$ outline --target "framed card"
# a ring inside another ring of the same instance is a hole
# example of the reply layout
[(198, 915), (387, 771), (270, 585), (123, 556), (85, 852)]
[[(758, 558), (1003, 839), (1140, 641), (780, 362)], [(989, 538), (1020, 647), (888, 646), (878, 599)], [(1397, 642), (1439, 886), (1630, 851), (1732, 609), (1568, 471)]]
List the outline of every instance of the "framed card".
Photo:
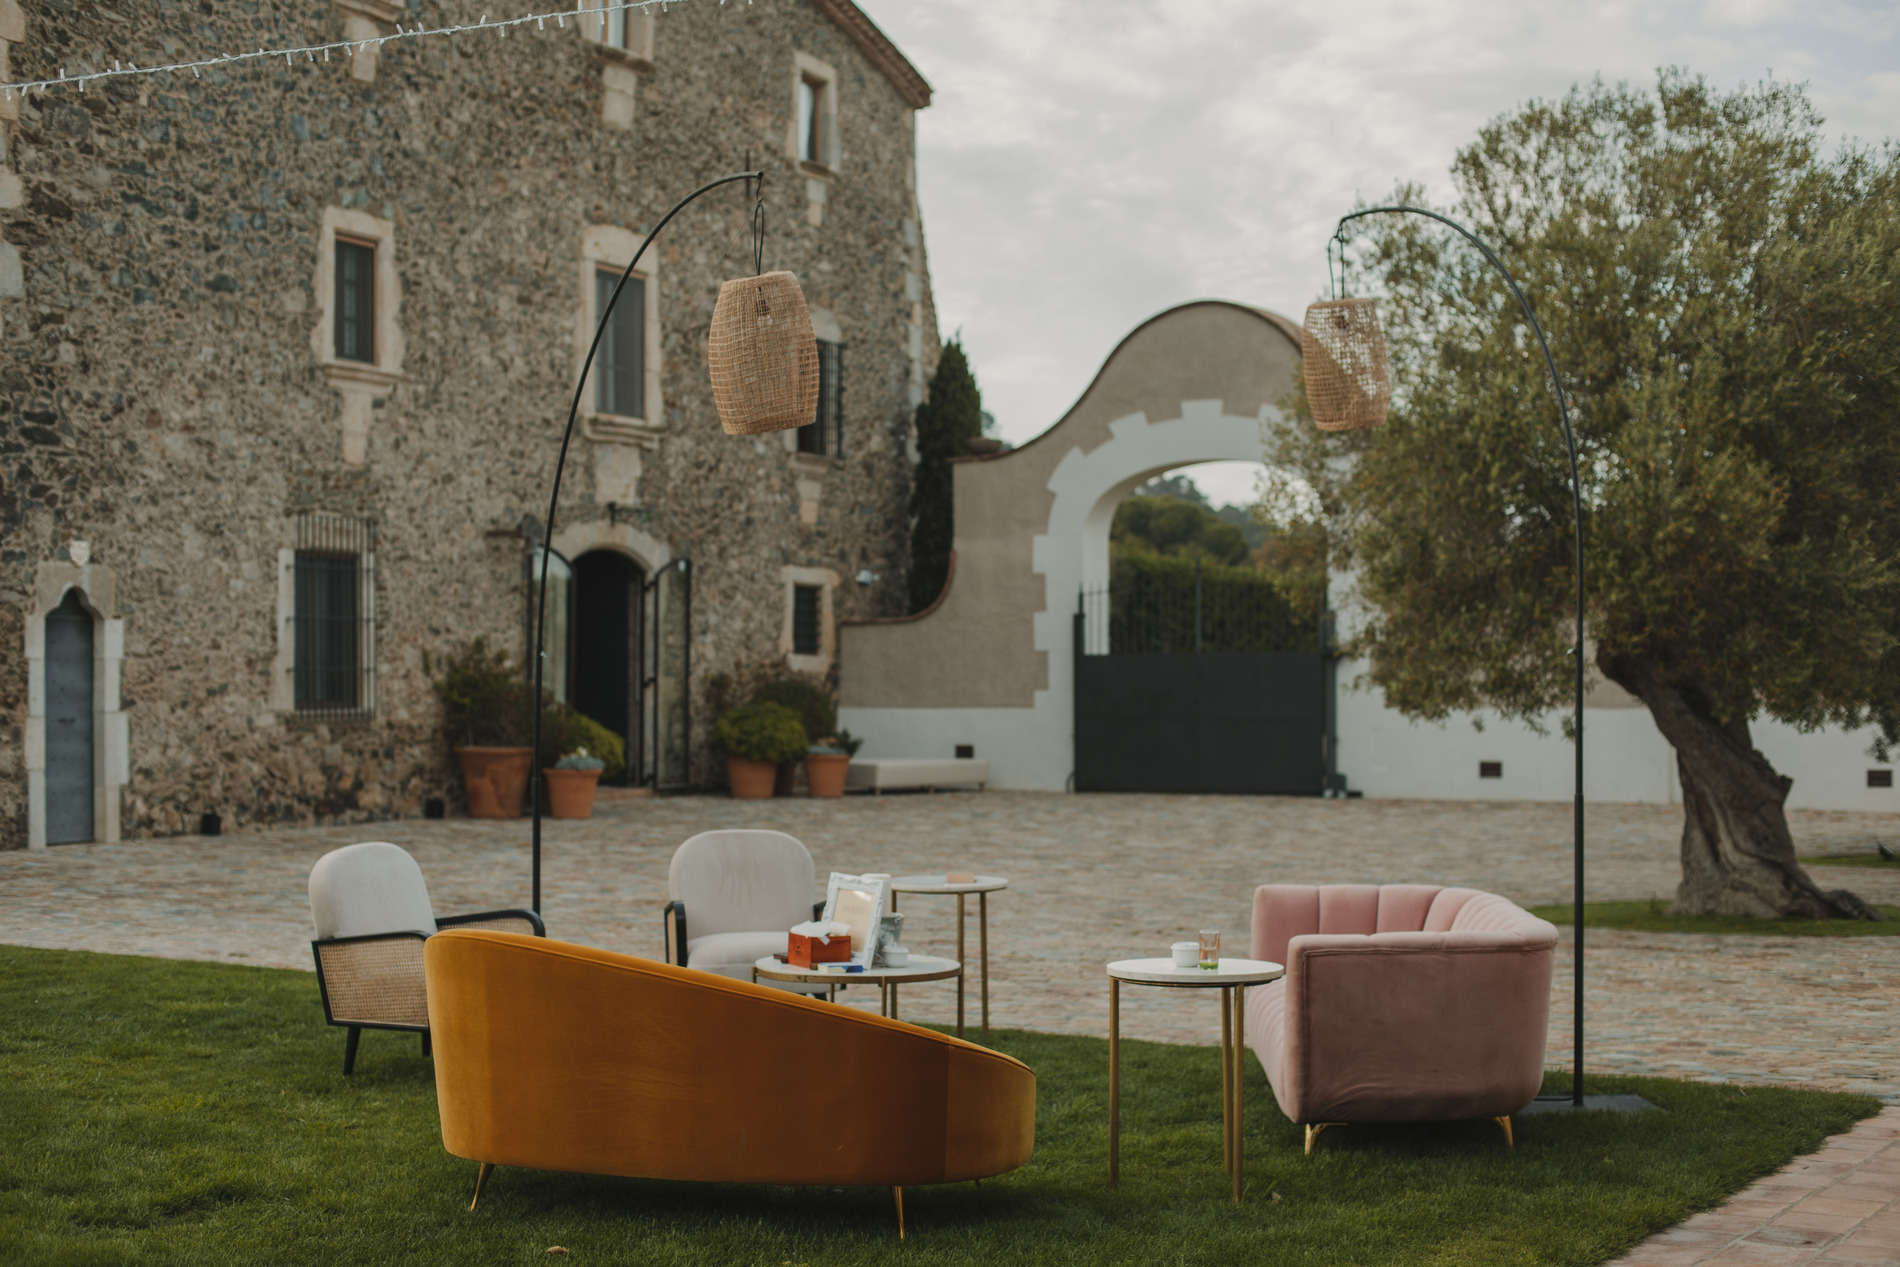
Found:
[(829, 877), (827, 897), (822, 919), (848, 925), (852, 952), (852, 961), (866, 968), (873, 966), (881, 919), (889, 900), (889, 878), (881, 876), (875, 877), (832, 872)]

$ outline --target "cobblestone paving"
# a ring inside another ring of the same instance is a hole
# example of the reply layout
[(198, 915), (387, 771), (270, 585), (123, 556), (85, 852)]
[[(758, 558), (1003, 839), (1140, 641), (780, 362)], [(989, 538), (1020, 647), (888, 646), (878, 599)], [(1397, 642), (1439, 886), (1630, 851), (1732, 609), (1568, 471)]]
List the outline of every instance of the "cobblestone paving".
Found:
[(1755, 1183), (1719, 1209), (1696, 1215), (1682, 1224), (1651, 1237), (1609, 1267), (1691, 1267), (1698, 1264), (1720, 1264), (1724, 1267), (1780, 1267), (1787, 1264), (1900, 1264), (1900, 1108), (1889, 1107), (1843, 1135), (1832, 1137), (1821, 1151), (1795, 1160), (1781, 1171)]
[[(724, 798), (608, 798), (591, 821), (545, 824), (543, 910), (552, 936), (657, 958), (668, 860), (677, 843), (699, 829), (752, 824), (786, 829), (811, 847), (819, 870), (941, 871), (950, 866), (1008, 875), (1011, 888), (991, 898), (992, 1022), (1099, 1036), (1106, 1031), (1106, 985), (1099, 966), (1112, 958), (1165, 954), (1167, 944), (1202, 927), (1222, 927), (1229, 953), (1246, 953), (1250, 893), (1258, 882), (1416, 881), (1484, 887), (1528, 904), (1568, 899), (1571, 861), (1568, 805), (1216, 797), (1080, 796), (994, 792), (744, 803)], [(0, 854), (0, 940), (21, 944), (310, 968), (307, 871), (323, 851), (361, 839), (391, 839), (416, 855), (443, 914), (529, 902), (528, 824), (447, 820), (165, 839)], [(1899, 939), (1676, 936), (1598, 931), (1588, 941), (1588, 1069), (1861, 1090), (1900, 1104)], [(1602, 804), (1589, 809), (1589, 895), (1600, 899), (1667, 896), (1675, 884), (1679, 809)], [(1125, 1034), (1164, 1041), (1213, 1042), (1219, 1017), (1211, 1001), (1181, 992), (1129, 990), (1124, 993)], [(1792, 820), (1803, 852), (1850, 852), (1900, 835), (1900, 816), (1796, 811)], [(954, 953), (953, 899), (909, 897), (907, 942), (919, 952)], [(1568, 934), (1553, 991), (1551, 1063), (1570, 1063)], [(1831, 868), (1830, 879), (1878, 902), (1900, 902), (1900, 873)], [(954, 987), (944, 984), (906, 990), (905, 1016), (930, 1022), (954, 1019)], [(971, 901), (969, 959), (976, 959), (975, 901)], [(969, 1018), (977, 1017), (976, 980), (970, 981)]]

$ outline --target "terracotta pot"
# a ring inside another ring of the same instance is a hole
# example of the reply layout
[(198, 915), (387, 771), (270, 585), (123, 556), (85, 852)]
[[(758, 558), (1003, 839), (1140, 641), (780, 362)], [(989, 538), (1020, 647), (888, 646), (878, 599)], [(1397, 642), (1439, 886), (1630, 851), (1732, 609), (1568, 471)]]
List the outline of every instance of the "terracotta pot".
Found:
[(816, 798), (833, 798), (843, 796), (850, 759), (847, 754), (826, 754), (812, 753), (805, 757), (806, 777), (809, 795)]
[(572, 769), (544, 768), (543, 772), (547, 795), (547, 806), (550, 817), (562, 819), (591, 819), (596, 793), (596, 786), (602, 771)]
[(474, 818), (515, 818), (521, 815), (534, 753), (533, 748), (460, 747), (453, 749), (461, 765), (470, 816)]
[(776, 775), (776, 763), (768, 761), (756, 761), (728, 756), (727, 761), (729, 780), (733, 797), (740, 799), (763, 799), (772, 797)]

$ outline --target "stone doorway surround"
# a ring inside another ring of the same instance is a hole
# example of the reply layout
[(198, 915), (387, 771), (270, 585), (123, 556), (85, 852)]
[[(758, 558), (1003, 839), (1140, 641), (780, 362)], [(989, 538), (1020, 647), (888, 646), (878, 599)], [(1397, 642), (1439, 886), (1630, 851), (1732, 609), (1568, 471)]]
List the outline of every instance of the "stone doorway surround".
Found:
[(68, 547), (69, 561), (45, 561), (36, 568), (32, 605), (25, 624), (24, 647), (28, 671), (28, 713), (24, 743), (28, 788), (27, 846), (31, 849), (47, 848), (46, 735), (46, 618), (62, 604), (69, 591), (75, 591), (94, 622), (93, 680), (94, 782), (93, 838), (97, 843), (120, 840), (122, 791), (129, 771), (129, 731), (120, 693), (124, 639), (124, 620), (108, 614), (116, 611), (116, 576), (111, 568), (90, 562), (86, 543), (74, 542)]

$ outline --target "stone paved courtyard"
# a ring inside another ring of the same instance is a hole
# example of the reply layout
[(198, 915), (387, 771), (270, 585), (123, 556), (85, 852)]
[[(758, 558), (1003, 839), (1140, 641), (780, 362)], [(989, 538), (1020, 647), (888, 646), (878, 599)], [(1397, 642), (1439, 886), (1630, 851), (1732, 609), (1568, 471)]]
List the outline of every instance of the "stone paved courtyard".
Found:
[[(1106, 960), (1166, 953), (1167, 944), (1202, 927), (1222, 927), (1229, 953), (1245, 953), (1251, 889), (1260, 882), (1428, 882), (1489, 888), (1527, 905), (1568, 899), (1571, 877), (1569, 805), (990, 792), (746, 803), (711, 797), (606, 799), (592, 821), (547, 823), (544, 838), (544, 912), (551, 936), (657, 958), (668, 860), (679, 841), (709, 827), (758, 826), (787, 830), (810, 846), (820, 871), (973, 869), (1009, 876), (1011, 889), (991, 899), (992, 1022), (1099, 1036), (1106, 1030)], [(300, 829), (0, 853), (0, 940), (19, 944), (310, 968), (307, 872), (323, 851), (361, 839), (388, 839), (409, 848), (423, 868), (439, 913), (528, 903), (528, 823), (451, 820)], [(1681, 936), (1592, 931), (1588, 957), (1588, 1069), (1860, 1090), (1900, 1104), (1900, 939)], [(1589, 885), (1592, 898), (1649, 898), (1673, 891), (1679, 808), (1603, 804), (1589, 808)], [(1180, 992), (1129, 990), (1124, 997), (1124, 1033), (1163, 1041), (1214, 1042), (1219, 1020), (1212, 1001)], [(1794, 830), (1803, 853), (1854, 852), (1900, 835), (1900, 816), (1794, 811)], [(918, 952), (952, 952), (954, 901), (910, 897), (907, 942)], [(1879, 902), (1900, 903), (1900, 873), (1830, 868), (1825, 882)], [(1551, 1063), (1570, 1063), (1568, 932), (1552, 998)], [(953, 987), (927, 984), (905, 992), (906, 1019), (953, 1020)]]

